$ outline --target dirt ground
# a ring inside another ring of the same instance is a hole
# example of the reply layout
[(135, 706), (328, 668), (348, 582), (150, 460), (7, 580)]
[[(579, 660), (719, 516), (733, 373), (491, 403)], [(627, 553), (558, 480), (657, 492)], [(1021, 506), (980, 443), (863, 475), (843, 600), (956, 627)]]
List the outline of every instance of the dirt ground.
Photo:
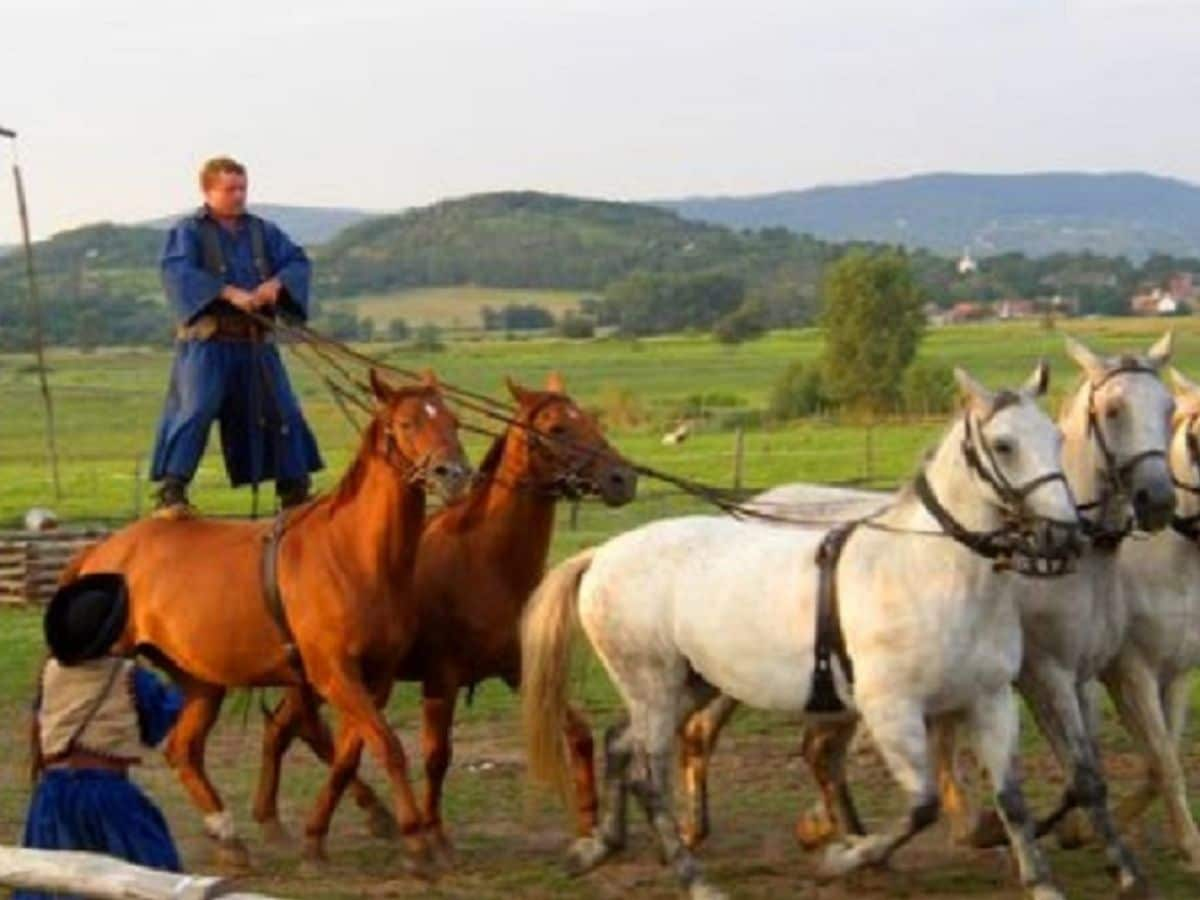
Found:
[[(470, 721), (460, 728), (447, 793), (448, 819), (457, 848), (457, 866), (431, 884), (403, 875), (395, 845), (367, 836), (361, 815), (348, 799), (338, 814), (329, 843), (331, 861), (318, 870), (301, 863), (297, 837), (322, 772), (303, 749), (293, 750), (285, 770), (283, 818), (294, 839), (288, 846), (267, 846), (258, 836), (248, 814), (259, 732), (252, 715), (248, 728), (226, 720), (212, 746), (210, 771), (229, 796), (253, 855), (253, 872), (239, 881), (246, 888), (289, 897), (427, 896), (461, 898), (578, 896), (595, 898), (679, 896), (667, 870), (659, 864), (655, 845), (641, 815), (631, 815), (631, 846), (622, 856), (581, 879), (568, 879), (561, 867), (562, 852), (570, 837), (570, 825), (561, 803), (526, 786), (515, 720), (506, 716)], [(795, 813), (816, 798), (797, 751), (798, 731), (792, 723), (754, 719), (737, 727), (718, 751), (711, 777), (714, 834), (699, 855), (709, 879), (735, 897), (870, 898), (1011, 898), (1021, 896), (1007, 852), (967, 850), (951, 846), (947, 829), (940, 824), (899, 852), (890, 869), (859, 873), (842, 883), (821, 885), (813, 876), (813, 858), (802, 852), (791, 837)], [(158, 764), (141, 779), (166, 806), (190, 868), (211, 869), (211, 849), (171, 773)], [(1162, 898), (1200, 897), (1200, 879), (1186, 873), (1166, 849), (1166, 834), (1157, 816), (1134, 840)], [(1097, 848), (1063, 852), (1048, 843), (1056, 875), (1069, 897), (1116, 896)], [(870, 748), (855, 753), (852, 775), (862, 809), (871, 824), (899, 812), (899, 794)], [(1032, 803), (1046, 810), (1060, 786), (1054, 763), (1040, 750), (1026, 756), (1025, 771)], [(1116, 795), (1128, 788), (1140, 765), (1127, 749), (1108, 758)], [(367, 775), (378, 790), (385, 786), (379, 772), (369, 765)]]

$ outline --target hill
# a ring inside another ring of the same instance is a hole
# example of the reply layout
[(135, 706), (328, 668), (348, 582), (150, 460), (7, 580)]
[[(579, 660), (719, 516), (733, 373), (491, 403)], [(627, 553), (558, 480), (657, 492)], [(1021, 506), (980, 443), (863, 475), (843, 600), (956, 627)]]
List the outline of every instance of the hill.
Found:
[[(351, 208), (264, 204), (252, 204), (251, 210), (261, 216), (276, 222), (299, 243), (308, 246), (326, 243), (347, 227), (379, 215), (378, 213)], [(163, 230), (174, 224), (186, 211), (174, 215), (161, 217), (141, 224), (146, 227)]]
[(740, 228), (783, 227), (829, 240), (862, 240), (888, 242), (956, 254), (966, 247), (979, 256), (1015, 251), (1037, 256), (1063, 252), (1089, 252), (1141, 259), (1158, 252), (1188, 257), (1200, 255), (1200, 187), (1180, 180), (1139, 173), (1090, 174), (1069, 172), (1008, 175), (932, 174), (858, 184), (830, 186), (745, 197), (699, 197), (668, 201), (658, 204), (691, 219)]

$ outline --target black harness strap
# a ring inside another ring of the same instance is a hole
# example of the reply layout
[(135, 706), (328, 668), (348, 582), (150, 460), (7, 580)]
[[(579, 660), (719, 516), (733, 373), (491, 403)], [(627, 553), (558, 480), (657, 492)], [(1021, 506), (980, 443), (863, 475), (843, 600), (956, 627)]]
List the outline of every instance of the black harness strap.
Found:
[(847, 651), (841, 626), (836, 579), (838, 561), (849, 538), (859, 523), (851, 522), (834, 528), (824, 536), (816, 555), (819, 572), (816, 618), (815, 652), (815, 664), (810, 695), (805, 710), (809, 713), (842, 713), (847, 708), (837, 693), (832, 660), (837, 660), (849, 685), (853, 684), (853, 665)]
[(299, 651), (294, 634), (289, 624), (278, 576), (278, 556), (288, 517), (287, 510), (282, 510), (275, 518), (271, 529), (264, 537), (264, 549), (262, 559), (262, 571), (264, 594), (268, 611), (282, 634), (285, 642), (285, 652), (289, 666), (299, 675), (302, 681), (307, 681), (302, 657)]

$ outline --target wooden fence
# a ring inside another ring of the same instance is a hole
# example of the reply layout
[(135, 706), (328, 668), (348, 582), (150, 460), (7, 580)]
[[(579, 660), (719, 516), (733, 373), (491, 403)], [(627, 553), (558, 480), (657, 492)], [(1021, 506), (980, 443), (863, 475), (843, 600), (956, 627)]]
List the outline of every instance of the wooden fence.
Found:
[(65, 566), (80, 549), (101, 539), (108, 533), (102, 529), (85, 528), (81, 529), (62, 529), (44, 532), (12, 531), (0, 531), (0, 604), (13, 605), (42, 605), (48, 602), (56, 587), (59, 575)]
[(228, 900), (273, 900), (266, 895), (239, 892), (231, 882), (215, 877), (164, 872), (133, 865), (110, 857), (87, 852), (37, 850), (0, 846), (0, 888), (5, 887), (79, 896), (101, 900), (208, 900), (213, 897)]

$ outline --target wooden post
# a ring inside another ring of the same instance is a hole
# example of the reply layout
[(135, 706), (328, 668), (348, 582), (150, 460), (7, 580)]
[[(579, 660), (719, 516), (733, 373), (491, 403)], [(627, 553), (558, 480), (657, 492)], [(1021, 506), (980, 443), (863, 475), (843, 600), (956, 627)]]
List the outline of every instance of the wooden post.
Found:
[(873, 422), (868, 422), (865, 431), (864, 460), (864, 481), (869, 484), (873, 481), (874, 473), (873, 430)]
[(133, 516), (135, 520), (141, 518), (142, 502), (142, 455), (138, 454), (135, 458), (133, 472)]
[(744, 426), (738, 425), (735, 431), (733, 478), (733, 487), (735, 491), (739, 491), (743, 488), (744, 470)]
[(47, 447), (51, 469), (55, 501), (61, 501), (62, 496), (56, 444), (53, 406), (47, 376), (44, 349), (44, 336), (40, 300), (37, 288), (26, 198), (21, 172), (16, 156), (15, 148), (16, 132), (0, 128), (0, 135), (13, 141), (14, 152), (12, 169), (16, 191), (25, 257), (25, 265), (28, 283), (30, 315), (33, 329), (34, 345), (45, 417)]
[(214, 877), (166, 872), (137, 866), (111, 857), (86, 852), (37, 850), (0, 846), (0, 886), (59, 894), (72, 894), (100, 900), (127, 900), (135, 897), (144, 900), (204, 900), (219, 897), (229, 900), (270, 900), (264, 895), (236, 892), (229, 881)]

